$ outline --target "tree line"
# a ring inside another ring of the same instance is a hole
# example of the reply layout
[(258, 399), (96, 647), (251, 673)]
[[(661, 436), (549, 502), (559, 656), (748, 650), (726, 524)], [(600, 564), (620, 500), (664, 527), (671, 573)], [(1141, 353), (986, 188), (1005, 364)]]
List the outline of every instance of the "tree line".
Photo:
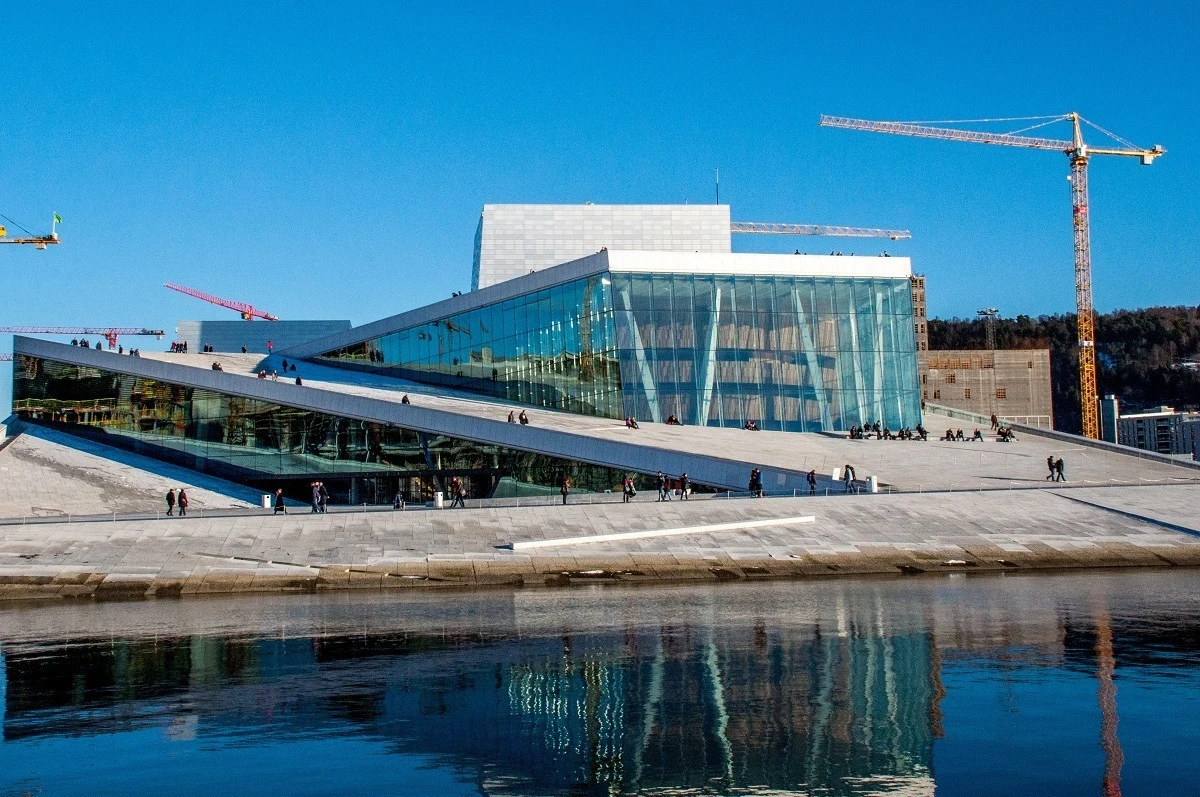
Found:
[[(1200, 408), (1200, 370), (1181, 366), (1181, 360), (1200, 358), (1200, 307), (1180, 306), (1116, 311), (1096, 316), (1098, 393), (1117, 395), (1125, 412), (1165, 404), (1180, 409)], [(1079, 408), (1078, 355), (1075, 314), (1033, 316), (1019, 315), (1013, 319), (995, 319), (996, 348), (1005, 349), (1050, 348), (1055, 428), (1078, 433), (1082, 427)], [(984, 319), (928, 319), (929, 349), (986, 349), (986, 329)]]

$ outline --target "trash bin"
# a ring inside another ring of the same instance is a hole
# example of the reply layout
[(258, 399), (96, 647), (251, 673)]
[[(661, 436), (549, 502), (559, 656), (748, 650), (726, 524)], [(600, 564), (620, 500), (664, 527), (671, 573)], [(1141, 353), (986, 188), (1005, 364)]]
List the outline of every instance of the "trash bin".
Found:
[(868, 477), (868, 493), (875, 494), (879, 492), (878, 485), (878, 479), (876, 475), (872, 475)]
[(433, 504), (435, 509), (444, 509), (444, 495), (442, 491), (438, 490), (439, 491), (435, 491)]
[(267, 509), (273, 509), (273, 496), (269, 494), (261, 494), (261, 504), (262, 508)]

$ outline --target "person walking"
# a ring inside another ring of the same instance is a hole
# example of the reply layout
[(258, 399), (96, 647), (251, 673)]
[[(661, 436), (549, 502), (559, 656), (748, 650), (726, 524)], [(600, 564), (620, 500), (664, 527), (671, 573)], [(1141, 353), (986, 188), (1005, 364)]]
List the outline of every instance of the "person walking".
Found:
[(562, 497), (562, 504), (567, 505), (567, 497), (571, 484), (571, 480), (569, 476), (564, 476), (561, 485), (560, 490)]
[(1046, 477), (1046, 480), (1050, 480), (1057, 481), (1057, 474), (1054, 456), (1050, 455), (1046, 460), (1049, 473)]
[(167, 516), (172, 516), (174, 512), (174, 508), (176, 504), (176, 495), (174, 489), (172, 488), (168, 490), (165, 498), (167, 506)]
[(519, 423), (522, 425), (529, 425), (529, 420), (525, 411), (523, 409), (519, 416)]
[(178, 495), (177, 502), (179, 510), (179, 516), (186, 516), (187, 508), (189, 504), (189, 499), (184, 488), (180, 488)]
[(515, 412), (516, 411), (510, 410), (507, 419), (507, 423), (516, 423)]
[(990, 418), (991, 424), (991, 430), (995, 431), (999, 429), (999, 423), (997, 415), (993, 413)]
[(815, 469), (808, 471), (806, 478), (809, 488), (809, 495), (815, 495), (816, 489), (816, 481)]
[(1056, 477), (1055, 482), (1059, 481), (1066, 482), (1067, 480), (1065, 476), (1065, 466), (1062, 458), (1059, 458), (1055, 461), (1054, 466), (1056, 473)]
[(690, 488), (690, 481), (686, 472), (681, 474), (679, 485), (680, 483), (680, 492), (681, 500), (689, 500)]
[(629, 503), (636, 492), (631, 476), (626, 475), (623, 482), (623, 503)]
[(317, 481), (310, 484), (311, 490), (311, 514), (319, 514), (320, 493)]
[(287, 515), (286, 507), (283, 495), (283, 492), (281, 488), (277, 488), (275, 492), (273, 515), (282, 512)]
[(329, 497), (329, 493), (326, 487), (323, 482), (318, 482), (318, 486), (320, 511), (322, 514), (326, 513)]

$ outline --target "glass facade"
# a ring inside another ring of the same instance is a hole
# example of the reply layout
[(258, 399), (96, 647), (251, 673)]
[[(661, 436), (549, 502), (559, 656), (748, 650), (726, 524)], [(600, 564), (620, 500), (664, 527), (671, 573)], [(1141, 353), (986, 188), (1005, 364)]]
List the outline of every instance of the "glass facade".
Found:
[(315, 359), (336, 364), (367, 368), (418, 381), (448, 386), (520, 403), (606, 417), (623, 418), (609, 277), (596, 275), (406, 329), (327, 353)]
[(626, 414), (658, 421), (674, 415), (684, 423), (740, 427), (751, 420), (764, 429), (813, 432), (839, 430), (876, 420), (896, 429), (914, 425), (921, 419), (910, 283), (908, 279), (612, 273), (611, 280)]
[(695, 274), (635, 274), (608, 272), (393, 333), (321, 355), (320, 360), (382, 371), (405, 378), (445, 385), (521, 403), (608, 417), (662, 422), (673, 415), (685, 424), (741, 427), (751, 420), (764, 429), (792, 431), (835, 431), (878, 420), (896, 430), (920, 422), (920, 402), (910, 280), (899, 279)]
[[(62, 426), (69, 432), (268, 491), (281, 486), (290, 497), (308, 500), (312, 479), (325, 481), (336, 503), (389, 503), (398, 490), (410, 501), (428, 500), (452, 476), (464, 481), (472, 498), (557, 494), (563, 475), (570, 475), (576, 491), (620, 491), (624, 471), (375, 423), (356, 420), (104, 370), (18, 355), (14, 363), (14, 411), (22, 420)], [(654, 477), (632, 474), (639, 489), (649, 489)]]

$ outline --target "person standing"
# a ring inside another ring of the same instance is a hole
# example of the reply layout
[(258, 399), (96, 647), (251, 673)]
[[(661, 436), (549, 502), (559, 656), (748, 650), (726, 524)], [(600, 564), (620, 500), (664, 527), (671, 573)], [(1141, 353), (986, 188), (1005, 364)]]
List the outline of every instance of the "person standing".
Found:
[(809, 495), (815, 495), (816, 489), (816, 482), (815, 469), (808, 471), (806, 478), (809, 488)]
[(571, 480), (569, 476), (564, 476), (561, 485), (560, 490), (562, 497), (562, 504), (566, 505), (567, 501), (567, 497), (571, 484)]
[(990, 418), (991, 424), (991, 428), (994, 432), (999, 429), (999, 424), (997, 415), (993, 413)]
[(1059, 481), (1066, 482), (1067, 480), (1065, 476), (1065, 466), (1062, 458), (1058, 458), (1054, 463), (1054, 467), (1056, 474), (1055, 482)]
[(165, 498), (167, 506), (167, 516), (172, 516), (174, 512), (174, 508), (176, 504), (176, 495), (174, 489), (170, 488)]
[(282, 512), (286, 515), (286, 507), (283, 495), (283, 492), (281, 488), (277, 488), (275, 492), (273, 515)]
[(320, 505), (320, 511), (323, 515), (325, 512), (326, 514), (329, 496), (329, 492), (323, 482), (318, 482), (319, 501)]
[(186, 516), (186, 512), (189, 504), (189, 499), (184, 488), (179, 489), (177, 501), (179, 509), (179, 516)]
[(686, 472), (681, 474), (680, 481), (680, 492), (681, 500), (689, 500), (690, 486), (690, 481)]
[(311, 514), (319, 514), (320, 493), (317, 481), (310, 484), (311, 490)]
[(629, 503), (636, 493), (631, 476), (626, 475), (623, 482), (623, 503)]

